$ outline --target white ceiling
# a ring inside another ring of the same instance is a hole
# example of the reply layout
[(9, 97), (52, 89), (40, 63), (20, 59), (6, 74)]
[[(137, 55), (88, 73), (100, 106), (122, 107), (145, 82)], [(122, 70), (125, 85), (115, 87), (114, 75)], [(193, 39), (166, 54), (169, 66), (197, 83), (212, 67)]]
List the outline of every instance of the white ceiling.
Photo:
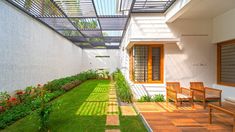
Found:
[(233, 8), (235, 8), (235, 0), (198, 0), (198, 1), (182, 14), (179, 18), (190, 19), (195, 19), (210, 18), (214, 18), (214, 17), (224, 13), (229, 10)]

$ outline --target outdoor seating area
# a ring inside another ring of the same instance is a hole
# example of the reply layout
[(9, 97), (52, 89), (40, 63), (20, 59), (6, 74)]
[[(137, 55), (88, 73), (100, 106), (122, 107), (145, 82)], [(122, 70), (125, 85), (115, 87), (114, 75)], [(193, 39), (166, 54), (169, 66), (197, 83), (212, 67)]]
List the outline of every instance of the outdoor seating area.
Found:
[(182, 103), (182, 101), (189, 101), (191, 104), (193, 108), (194, 106), (194, 100), (201, 101), (203, 102), (204, 110), (206, 107), (207, 100), (208, 101), (217, 101), (221, 107), (221, 98), (222, 90), (212, 88), (204, 87), (203, 82), (190, 82), (190, 88), (186, 88), (180, 87), (180, 83), (178, 82), (166, 82), (166, 101), (173, 100), (176, 106), (177, 107), (178, 107), (178, 103), (179, 101), (181, 105)]
[[(218, 132), (233, 132), (234, 130), (234, 116), (231, 116), (231, 114), (228, 114), (222, 111), (215, 109), (213, 109), (213, 111), (212, 118), (209, 117), (209, 111), (208, 113), (209, 108), (205, 109), (204, 108), (200, 103), (195, 103), (195, 107), (193, 109), (190, 104), (185, 102), (185, 105), (177, 108), (174, 106), (174, 102), (167, 105), (166, 103), (152, 103), (146, 102), (144, 103), (136, 103), (134, 104), (135, 108), (139, 111), (140, 115), (145, 119), (152, 131), (161, 132), (169, 131), (180, 132), (188, 131), (189, 132), (211, 132), (209, 131)], [(227, 106), (227, 105), (228, 104), (224, 103), (222, 105), (230, 108), (231, 110), (231, 106)], [(213, 123), (210, 123), (209, 119), (211, 119)], [(217, 104), (216, 107), (220, 107)], [(233, 108), (233, 112), (234, 114), (234, 110)]]
[(235, 132), (235, 4), (235, 0), (94, 0), (0, 0), (0, 132), (7, 132)]

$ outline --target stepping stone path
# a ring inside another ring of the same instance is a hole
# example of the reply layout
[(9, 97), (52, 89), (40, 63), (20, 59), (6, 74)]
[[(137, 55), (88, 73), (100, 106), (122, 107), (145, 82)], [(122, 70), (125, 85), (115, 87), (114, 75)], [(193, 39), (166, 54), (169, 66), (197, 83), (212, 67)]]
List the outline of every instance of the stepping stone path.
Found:
[(118, 129), (111, 129), (109, 130), (105, 130), (105, 132), (122, 132)]
[[(113, 83), (113, 81), (110, 86), (109, 97), (108, 108), (106, 120), (106, 126), (114, 126), (118, 127), (120, 125), (119, 118), (118, 99), (117, 101), (116, 89)], [(105, 132), (120, 132), (120, 129), (106, 129)]]
[(132, 106), (120, 106), (122, 114), (122, 115), (127, 116), (136, 116), (137, 114)]
[[(106, 120), (106, 124), (107, 128), (109, 126), (113, 126), (116, 128), (110, 129), (106, 128), (105, 132), (120, 132), (120, 129), (117, 128), (120, 126), (119, 115), (119, 109), (118, 105), (119, 106), (117, 98), (116, 90), (115, 86), (113, 82), (111, 82), (109, 93), (109, 98), (107, 114)], [(120, 107), (122, 114), (122, 115), (127, 116), (136, 116), (137, 114), (134, 109), (131, 105), (127, 105), (129, 106), (120, 106)]]

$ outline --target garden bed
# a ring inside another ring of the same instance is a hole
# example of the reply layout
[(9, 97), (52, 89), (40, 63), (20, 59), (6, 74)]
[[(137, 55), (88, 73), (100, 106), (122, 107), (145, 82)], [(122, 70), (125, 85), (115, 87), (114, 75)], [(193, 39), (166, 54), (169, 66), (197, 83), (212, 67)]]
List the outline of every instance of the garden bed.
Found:
[[(59, 109), (53, 111), (50, 116), (49, 121), (49, 125), (50, 131), (85, 131), (83, 130), (90, 131), (103, 132), (106, 128), (105, 123), (106, 125), (106, 111), (108, 98), (108, 94), (110, 82), (109, 80), (90, 80), (83, 83), (77, 87), (71, 90), (52, 101), (55, 103), (59, 103), (60, 105)], [(16, 122), (10, 126), (6, 127), (3, 131), (9, 131), (13, 132), (16, 131), (29, 131), (34, 132), (38, 131), (39, 121), (38, 115), (34, 112), (32, 114)], [(137, 116), (129, 117), (121, 116), (120, 114), (120, 131), (127, 131), (134, 130), (142, 132), (146, 130), (139, 117)]]

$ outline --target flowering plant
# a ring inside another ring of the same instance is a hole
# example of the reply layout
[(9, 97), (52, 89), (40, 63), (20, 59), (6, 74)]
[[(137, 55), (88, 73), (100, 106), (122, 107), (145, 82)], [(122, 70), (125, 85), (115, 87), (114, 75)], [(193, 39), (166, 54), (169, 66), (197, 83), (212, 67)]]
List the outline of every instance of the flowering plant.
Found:
[(16, 105), (18, 103), (17, 98), (13, 97), (10, 97), (7, 101), (8, 108), (9, 107)]
[(21, 95), (25, 93), (22, 91), (17, 91), (16, 93), (17, 95)]
[(10, 95), (6, 92), (0, 92), (0, 106), (2, 106), (2, 108), (6, 108), (7, 106), (7, 101), (10, 97)]
[(0, 112), (6, 111), (4, 110), (6, 109), (2, 106), (0, 106)]

